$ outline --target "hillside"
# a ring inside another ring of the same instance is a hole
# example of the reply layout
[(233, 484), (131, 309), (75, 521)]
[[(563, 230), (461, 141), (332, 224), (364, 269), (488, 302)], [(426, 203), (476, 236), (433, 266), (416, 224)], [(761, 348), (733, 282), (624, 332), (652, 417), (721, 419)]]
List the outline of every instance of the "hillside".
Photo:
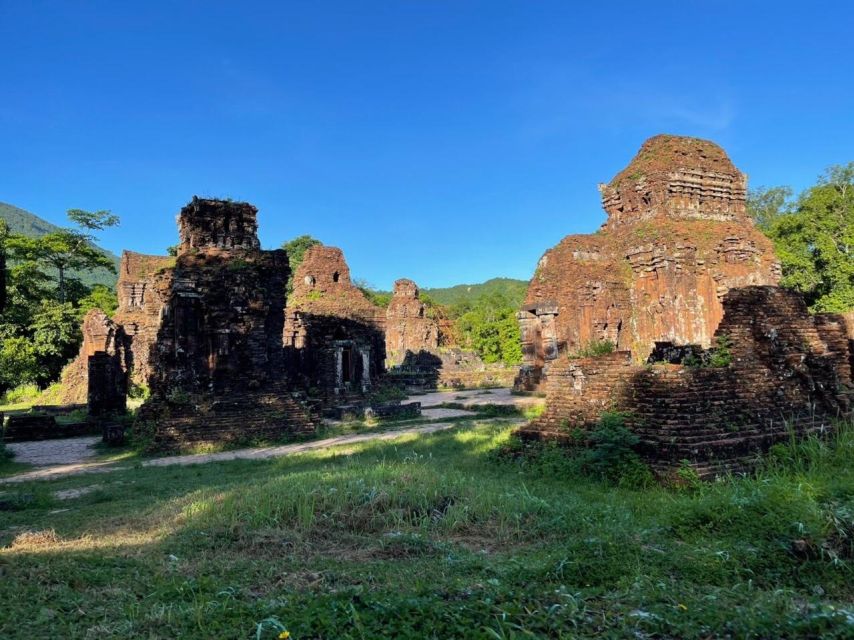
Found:
[[(10, 204), (0, 202), (0, 218), (5, 219), (12, 233), (33, 237), (39, 237), (58, 230), (59, 227), (25, 210)], [(99, 269), (89, 272), (70, 272), (71, 276), (80, 279), (85, 285), (102, 284), (112, 287), (116, 285), (117, 275), (103, 269)], [(103, 253), (110, 257), (118, 268), (119, 257), (106, 250), (102, 249)]]
[(465, 301), (473, 301), (485, 295), (500, 294), (506, 297), (512, 306), (517, 307), (522, 305), (528, 285), (527, 281), (508, 278), (493, 278), (483, 283), (477, 284), (462, 284), (451, 287), (441, 288), (427, 288), (422, 291), (440, 304), (451, 306)]

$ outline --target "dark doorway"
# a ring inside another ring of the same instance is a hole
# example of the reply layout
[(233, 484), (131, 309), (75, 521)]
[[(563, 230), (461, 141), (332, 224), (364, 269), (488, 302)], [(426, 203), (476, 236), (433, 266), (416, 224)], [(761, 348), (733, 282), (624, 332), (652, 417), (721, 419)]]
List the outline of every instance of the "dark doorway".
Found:
[(342, 348), (342, 383), (350, 383), (352, 379), (352, 348), (348, 346)]

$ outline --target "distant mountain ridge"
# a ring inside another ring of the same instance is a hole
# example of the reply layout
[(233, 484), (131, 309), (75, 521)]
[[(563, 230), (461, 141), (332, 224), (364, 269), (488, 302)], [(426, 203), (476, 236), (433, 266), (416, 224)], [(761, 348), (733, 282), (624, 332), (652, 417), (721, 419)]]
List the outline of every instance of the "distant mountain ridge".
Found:
[[(12, 233), (30, 237), (40, 237), (61, 229), (57, 226), (28, 211), (7, 203), (0, 202), (0, 218), (4, 219)], [(99, 269), (91, 271), (70, 273), (71, 277), (79, 278), (84, 285), (102, 284), (114, 288), (117, 280), (117, 275), (105, 269)], [(107, 250), (97, 247), (115, 263), (117, 269), (120, 261), (119, 257)]]
[(512, 306), (521, 306), (524, 300), (528, 285), (527, 281), (509, 278), (497, 277), (478, 284), (464, 284), (443, 288), (426, 288), (421, 290), (437, 303), (450, 306), (466, 301), (474, 301), (482, 296), (498, 294), (504, 296)]

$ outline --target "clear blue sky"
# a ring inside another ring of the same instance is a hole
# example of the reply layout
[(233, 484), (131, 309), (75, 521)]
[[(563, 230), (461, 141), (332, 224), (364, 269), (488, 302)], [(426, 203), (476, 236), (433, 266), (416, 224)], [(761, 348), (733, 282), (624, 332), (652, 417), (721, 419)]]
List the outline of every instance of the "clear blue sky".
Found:
[(441, 1), (161, 2), (0, 0), (0, 199), (62, 224), (66, 208), (110, 209), (121, 216), (122, 227), (101, 236), (107, 249), (161, 253), (176, 240), (175, 213), (195, 194), (248, 200), (260, 208), (261, 243), (269, 248), (304, 232), (344, 249), (354, 275), (386, 289), (398, 277), (411, 277), (424, 286), (442, 286), (500, 276), (529, 278), (540, 255), (567, 234), (594, 231), (604, 219), (596, 187), (622, 169), (646, 137), (663, 132), (707, 137), (721, 143), (754, 185), (809, 186), (827, 165), (854, 160), (854, 2), (697, 2)]

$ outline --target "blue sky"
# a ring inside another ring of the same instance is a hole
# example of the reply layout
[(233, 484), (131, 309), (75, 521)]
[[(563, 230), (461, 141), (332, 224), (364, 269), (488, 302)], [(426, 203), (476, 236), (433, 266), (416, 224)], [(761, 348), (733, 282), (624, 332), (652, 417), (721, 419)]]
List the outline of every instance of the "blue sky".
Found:
[(529, 278), (540, 255), (567, 234), (595, 231), (604, 219), (596, 187), (627, 164), (645, 138), (658, 133), (696, 135), (720, 142), (755, 186), (787, 184), (799, 189), (812, 183), (827, 165), (854, 160), (854, 2), (707, 2), (432, 1), (178, 2), (55, 2), (0, 0), (0, 198), (61, 225), (66, 208), (109, 209), (121, 216), (122, 226), (102, 235), (103, 246), (159, 254), (176, 241), (175, 213), (195, 194), (248, 200), (260, 208), (261, 243), (269, 248), (304, 232), (344, 249), (354, 275), (386, 289), (398, 277), (411, 277), (424, 286), (442, 286), (502, 276)]

